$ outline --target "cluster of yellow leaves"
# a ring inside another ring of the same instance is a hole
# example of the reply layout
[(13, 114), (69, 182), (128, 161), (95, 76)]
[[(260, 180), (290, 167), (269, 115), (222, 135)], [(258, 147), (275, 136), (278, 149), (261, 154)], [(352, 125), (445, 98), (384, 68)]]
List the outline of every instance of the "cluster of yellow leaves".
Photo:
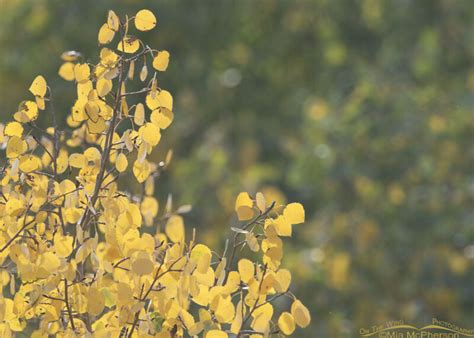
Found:
[[(253, 198), (245, 192), (238, 196), (235, 206), (239, 221), (249, 221), (240, 227), (234, 227), (234, 242), (221, 255), (196, 242), (194, 234), (187, 242), (183, 216), (190, 208), (185, 205), (174, 210), (170, 198), (162, 212), (154, 195), (154, 181), (171, 161), (171, 151), (163, 162), (153, 163), (148, 157), (161, 141), (161, 134), (173, 121), (173, 99), (171, 94), (158, 86), (158, 73), (167, 70), (170, 53), (152, 49), (128, 32), (132, 23), (138, 31), (149, 31), (157, 25), (156, 17), (149, 10), (140, 10), (136, 15), (122, 20), (111, 10), (99, 31), (99, 45), (113, 44), (117, 47), (101, 47), (98, 64), (86, 63), (78, 52), (64, 52), (59, 74), (66, 81), (75, 81), (77, 96), (67, 120), (68, 130), (60, 130), (57, 125), (42, 130), (36, 123), (39, 111), (46, 110), (55, 119), (51, 92), (43, 76), (37, 76), (28, 89), (35, 98), (21, 103), (11, 122), (0, 126), (0, 142), (6, 150), (6, 162), (0, 178), (0, 282), (10, 288), (0, 296), (0, 331), (2, 338), (24, 330), (29, 321), (36, 323), (31, 336), (85, 337), (175, 337), (203, 335), (207, 338), (236, 336), (266, 337), (272, 334), (291, 335), (297, 326), (306, 327), (310, 321), (309, 310), (289, 291), (291, 273), (280, 267), (283, 256), (282, 236), (291, 236), (293, 225), (304, 222), (304, 209), (298, 202), (282, 206), (268, 205), (260, 192)], [(136, 194), (119, 190), (117, 179), (130, 172), (142, 186), (142, 193)], [(245, 259), (234, 262), (236, 252), (245, 246), (263, 255), (260, 263)], [(290, 311), (274, 317), (273, 301), (281, 297), (291, 301)], [(141, 62), (139, 81), (145, 85), (141, 90), (132, 90), (136, 64)], [(148, 62), (156, 71), (148, 73)]]

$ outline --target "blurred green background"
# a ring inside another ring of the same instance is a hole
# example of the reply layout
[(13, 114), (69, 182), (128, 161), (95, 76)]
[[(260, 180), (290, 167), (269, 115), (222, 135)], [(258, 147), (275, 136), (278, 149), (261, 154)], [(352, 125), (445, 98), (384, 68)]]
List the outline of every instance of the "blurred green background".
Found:
[(27, 88), (36, 74), (44, 74), (54, 91), (64, 117), (72, 104), (73, 86), (57, 77), (61, 51), (80, 50), (88, 59), (97, 60), (97, 32), (109, 8), (124, 16), (146, 7), (158, 14), (158, 29), (140, 36), (153, 47), (170, 50), (171, 62), (167, 72), (160, 77), (160, 85), (175, 94), (175, 123), (165, 134), (161, 149), (174, 148), (175, 155), (171, 170), (157, 185), (163, 206), (168, 191), (179, 204), (191, 203), (195, 206), (186, 223), (197, 228), (202, 241), (221, 248), (233, 219), (232, 208), (236, 193), (263, 191), (269, 199), (300, 201), (305, 205), (308, 222), (296, 229), (294, 238), (286, 244), (286, 264), (294, 273), (294, 290), (309, 306), (313, 317), (311, 329), (296, 331), (299, 337), (358, 337), (359, 328), (399, 319), (419, 327), (429, 323), (433, 317), (473, 329), (474, 303), (474, 2), (445, 0), (287, 1), (184, 1), (0, 0), (0, 111), (3, 122), (16, 110), (17, 104), (28, 96)]

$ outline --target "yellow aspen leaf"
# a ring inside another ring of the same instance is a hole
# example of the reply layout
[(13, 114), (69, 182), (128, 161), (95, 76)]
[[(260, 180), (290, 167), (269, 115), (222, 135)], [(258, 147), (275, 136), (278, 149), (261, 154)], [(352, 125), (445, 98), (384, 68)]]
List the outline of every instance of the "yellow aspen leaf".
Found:
[(250, 260), (246, 259), (241, 259), (238, 263), (238, 271), (240, 275), (241, 280), (245, 283), (248, 283), (250, 279), (254, 278), (255, 270), (254, 265)]
[(159, 142), (161, 138), (161, 135), (160, 130), (155, 124), (151, 123), (147, 123), (141, 127), (138, 131), (139, 134), (142, 139), (146, 142), (152, 146), (156, 146)]
[(63, 150), (61, 150), (57, 159), (57, 173), (60, 174), (67, 170), (68, 164), (68, 155), (67, 151)]
[(5, 205), (5, 210), (8, 216), (17, 217), (21, 215), (25, 210), (26, 208), (24, 203), (18, 199), (14, 198), (9, 198)]
[(73, 81), (75, 78), (74, 67), (75, 67), (74, 63), (68, 62), (64, 62), (60, 67), (58, 73), (64, 80), (69, 81)]
[(45, 95), (47, 90), (47, 86), (46, 81), (44, 77), (40, 75), (38, 75), (33, 81), (29, 88), (29, 91), (34, 95), (43, 98)]
[(271, 292), (269, 291), (272, 291), (274, 286), (276, 283), (276, 281), (274, 273), (272, 271), (268, 271), (270, 272), (266, 274), (259, 288), (259, 293), (262, 294), (267, 294)]
[(151, 87), (150, 89), (150, 93), (151, 91), (152, 95), (155, 95), (157, 92), (157, 82), (156, 78), (153, 78), (152, 81)]
[(7, 143), (6, 154), (8, 158), (16, 158), (18, 157), (27, 151), (27, 143), (19, 137), (17, 136), (12, 136)]
[(297, 224), (304, 223), (305, 219), (305, 212), (303, 206), (299, 203), (289, 203), (285, 208), (283, 212), (283, 214), (288, 222), (292, 224)]
[(292, 304), (291, 309), (291, 313), (294, 318), (295, 323), (299, 326), (299, 327), (304, 328), (308, 326), (311, 320), (310, 313), (308, 309), (298, 300), (295, 300)]
[(264, 332), (268, 329), (269, 325), (269, 321), (270, 321), (273, 315), (274, 309), (273, 311), (273, 306), (269, 303), (265, 303), (265, 304), (259, 307), (252, 313), (252, 317), (254, 317), (254, 321), (253, 319), (251, 326), (255, 331)]
[(152, 29), (156, 26), (157, 21), (155, 16), (151, 11), (146, 9), (142, 9), (136, 13), (134, 22), (137, 29), (141, 31), (148, 31)]
[(93, 316), (97, 316), (97, 315), (101, 314), (104, 309), (105, 305), (105, 299), (104, 295), (98, 288), (94, 287), (91, 286), (88, 290), (87, 295), (87, 313)]
[(88, 64), (76, 64), (74, 67), (74, 74), (75, 78), (78, 83), (83, 83), (88, 81), (90, 76), (90, 68)]
[(290, 237), (292, 234), (292, 225), (287, 219), (284, 215), (279, 215), (274, 221), (275, 228), (278, 235), (281, 236)]
[(291, 282), (291, 274), (288, 270), (284, 269), (281, 269), (276, 272), (276, 279), (277, 283), (275, 283), (275, 290), (278, 292), (282, 293), (287, 291)]
[(145, 220), (145, 225), (150, 227), (153, 223), (153, 219), (157, 216), (159, 208), (159, 205), (157, 200), (153, 197), (149, 196), (145, 196), (142, 201), (140, 205), (140, 209), (143, 216)]
[(38, 115), (38, 104), (32, 101), (23, 101), (19, 106), (19, 111), (14, 114), (14, 119), (19, 122), (22, 123), (26, 123), (37, 119)]
[(111, 90), (113, 86), (113, 85), (111, 80), (104, 78), (102, 78), (98, 80), (96, 85), (97, 93), (100, 97), (105, 97)]
[(153, 66), (156, 70), (161, 71), (166, 71), (167, 68), (169, 64), (169, 60), (170, 56), (169, 52), (164, 50), (165, 51), (159, 51), (153, 60)]
[(20, 157), (20, 161), (19, 166), (20, 170), (26, 173), (29, 173), (39, 169), (41, 165), (41, 161), (37, 156), (31, 155), (24, 155)]
[(241, 281), (240, 274), (236, 271), (230, 271), (228, 275), (227, 281), (225, 285), (225, 291), (230, 294), (238, 290), (240, 285), (240, 279)]
[(245, 234), (246, 242), (252, 252), (258, 252), (260, 248), (256, 236), (251, 232), (249, 232)]
[(221, 323), (231, 323), (235, 315), (235, 309), (230, 297), (228, 296), (226, 297), (220, 296), (218, 302), (217, 306), (214, 312), (215, 315), (217, 320)]
[(74, 240), (72, 236), (62, 236), (58, 231), (54, 236), (54, 248), (57, 255), (61, 257), (65, 257), (69, 256), (72, 251), (73, 247), (73, 242)]
[(56, 272), (61, 264), (59, 257), (57, 257), (54, 253), (50, 252), (46, 252), (39, 256), (39, 264), (38, 264), (40, 269), (44, 269), (49, 274)]
[(20, 123), (16, 122), (10, 122), (5, 126), (4, 133), (7, 136), (12, 136), (21, 137), (23, 134), (24, 129), (22, 125)]
[(187, 328), (190, 328), (195, 325), (195, 321), (192, 315), (187, 311), (182, 309), (180, 312), (179, 316)]
[(293, 316), (288, 312), (283, 312), (280, 316), (278, 320), (278, 325), (283, 334), (287, 335), (291, 335), (294, 332), (295, 328), (295, 322)]
[(258, 208), (261, 212), (265, 212), (266, 210), (266, 203), (265, 198), (262, 192), (257, 192), (256, 197), (256, 204)]
[(206, 246), (202, 244), (196, 244), (191, 252), (190, 259), (190, 260), (196, 263), (196, 267), (198, 272), (203, 274), (207, 272), (209, 268), (211, 262), (212, 254), (210, 249)]
[(171, 94), (167, 91), (166, 90), (161, 90), (157, 95), (153, 95), (151, 92), (146, 96), (146, 103), (149, 109), (154, 110), (160, 107), (166, 108), (171, 111), (172, 111), (173, 107), (173, 98)]
[(135, 109), (134, 118), (134, 123), (139, 126), (141, 126), (144, 124), (145, 120), (145, 111), (144, 106), (142, 103), (138, 103)]
[(107, 23), (108, 27), (112, 30), (116, 32), (118, 31), (120, 23), (120, 21), (118, 17), (114, 11), (113, 10), (109, 10), (108, 14)]
[(166, 129), (172, 122), (174, 118), (173, 112), (168, 109), (164, 108), (160, 108), (160, 109), (153, 110), (150, 116), (150, 121), (156, 125), (161, 129)]
[(118, 172), (122, 173), (123, 172), (127, 169), (128, 165), (128, 160), (125, 154), (121, 153), (117, 156), (115, 163), (115, 166)]
[(134, 175), (139, 183), (141, 183), (145, 181), (149, 176), (151, 171), (151, 167), (148, 161), (145, 160), (141, 162), (137, 160), (134, 162), (133, 171)]
[(117, 49), (122, 52), (132, 54), (139, 50), (140, 44), (140, 40), (137, 38), (133, 36), (125, 36), (118, 44)]
[(82, 154), (76, 153), (74, 153), (69, 156), (69, 164), (71, 167), (78, 168), (82, 168), (86, 165), (87, 161), (86, 157)]
[(245, 315), (245, 307), (242, 301), (239, 301), (239, 302), (236, 307), (235, 316), (231, 324), (230, 330), (233, 334), (237, 335), (240, 331), (242, 326), (243, 320), (243, 315)]
[(171, 216), (166, 224), (165, 228), (165, 232), (168, 237), (172, 242), (176, 243), (184, 241), (184, 224), (182, 216), (174, 215), (172, 216)]
[(253, 202), (248, 193), (246, 192), (241, 192), (237, 197), (235, 204), (235, 210), (238, 216), (239, 221), (240, 220), (246, 220), (251, 219), (254, 215), (253, 206)]
[[(129, 115), (129, 110), (127, 102), (125, 97), (123, 97), (121, 101), (122, 110), (122, 114), (126, 117), (130, 116)], [(122, 92), (124, 92), (123, 90)]]
[(145, 81), (148, 75), (148, 70), (146, 64), (144, 64), (140, 72), (139, 77), (142, 82)]
[(140, 276), (152, 273), (153, 271), (153, 264), (151, 260), (147, 258), (139, 258), (135, 260), (134, 260), (131, 266), (132, 271)]
[(35, 99), (36, 103), (38, 107), (38, 109), (43, 110), (45, 109), (45, 99), (42, 97), (36, 96)]
[(88, 129), (91, 134), (100, 134), (106, 130), (107, 126), (104, 119), (102, 117), (98, 117), (96, 121), (89, 119), (87, 121), (87, 125)]
[(133, 80), (135, 72), (135, 62), (134, 60), (130, 62), (129, 70), (127, 76), (130, 80)]
[(206, 332), (205, 337), (206, 338), (228, 338), (228, 334), (224, 331), (220, 330), (210, 330)]
[(103, 44), (102, 45), (110, 43), (113, 39), (115, 34), (115, 31), (109, 28), (108, 24), (104, 23), (101, 27), (98, 34), (98, 40), (99, 44)]

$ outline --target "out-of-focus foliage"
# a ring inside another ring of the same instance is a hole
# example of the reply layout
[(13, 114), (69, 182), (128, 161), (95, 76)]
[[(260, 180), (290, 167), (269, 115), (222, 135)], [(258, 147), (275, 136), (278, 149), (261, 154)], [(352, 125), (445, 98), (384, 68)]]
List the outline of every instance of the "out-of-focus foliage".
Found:
[[(175, 126), (166, 143), (176, 151), (172, 174), (160, 183), (171, 187), (176, 200), (197, 206), (191, 223), (208, 232), (206, 243), (219, 242), (218, 233), (225, 233), (230, 218), (218, 213), (223, 207), (232, 213), (234, 195), (242, 185), (251, 192), (261, 188), (279, 200), (303, 199), (311, 224), (293, 240), (293, 256), (286, 259), (298, 271), (297, 288), (304, 291), (313, 315), (312, 327), (323, 336), (357, 336), (359, 328), (398, 318), (413, 323), (425, 323), (435, 316), (467, 327), (474, 314), (473, 268), (474, 252), (474, 99), (474, 3), (470, 1), (323, 1), (141, 1), (113, 1), (120, 14), (147, 7), (158, 12), (158, 34), (146, 33), (151, 45), (166, 45), (174, 59), (163, 79), (175, 96)], [(0, 27), (0, 92), (10, 94), (0, 96), (1, 114), (14, 112), (33, 71), (40, 62), (47, 78), (52, 79), (60, 64), (57, 53), (75, 46), (89, 56), (87, 42), (96, 32), (105, 10), (111, 5), (106, 1), (23, 1), (3, 0)], [(66, 116), (67, 87), (51, 81)]]

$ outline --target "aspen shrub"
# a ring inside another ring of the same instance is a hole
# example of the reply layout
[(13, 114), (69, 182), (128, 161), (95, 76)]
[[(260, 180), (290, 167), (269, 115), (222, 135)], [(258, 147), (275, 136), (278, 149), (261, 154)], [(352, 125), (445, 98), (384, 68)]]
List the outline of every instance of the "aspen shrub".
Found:
[[(87, 63), (78, 52), (64, 52), (58, 75), (77, 84), (77, 97), (67, 118), (67, 130), (59, 130), (56, 121), (51, 90), (43, 76), (36, 76), (29, 89), (30, 97), (21, 103), (11, 122), (1, 125), (0, 140), (6, 155), (1, 177), (0, 210), (0, 279), (3, 289), (0, 305), (0, 335), (5, 338), (24, 331), (34, 337), (56, 336), (61, 337), (166, 337), (199, 336), (211, 338), (229, 337), (291, 335), (297, 326), (305, 328), (310, 322), (309, 310), (289, 291), (291, 273), (280, 266), (283, 255), (282, 237), (292, 236), (292, 225), (304, 223), (304, 210), (299, 202), (281, 206), (266, 202), (262, 193), (251, 196), (244, 191), (237, 196), (235, 208), (240, 223), (232, 228), (233, 234), (220, 254), (197, 242), (194, 231), (191, 239), (186, 240), (183, 215), (191, 209), (187, 206), (174, 209), (170, 198), (161, 212), (154, 196), (154, 180), (167, 168), (172, 157), (170, 151), (163, 162), (153, 163), (148, 158), (173, 120), (173, 99), (170, 93), (158, 86), (159, 74), (167, 69), (170, 55), (167, 51), (153, 49), (131, 33), (132, 29), (147, 31), (155, 28), (157, 21), (152, 11), (141, 10), (133, 16), (121, 19), (111, 10), (97, 37), (101, 46), (98, 64)], [(140, 195), (120, 190), (117, 178), (130, 172), (144, 188)], [(288, 310), (280, 314), (275, 314), (273, 302), (281, 297), (287, 297)], [(53, 126), (43, 129), (34, 122), (42, 112), (50, 115)], [(250, 250), (258, 260), (238, 259), (243, 250)], [(126, 90), (135, 83), (141, 83), (140, 90)]]

